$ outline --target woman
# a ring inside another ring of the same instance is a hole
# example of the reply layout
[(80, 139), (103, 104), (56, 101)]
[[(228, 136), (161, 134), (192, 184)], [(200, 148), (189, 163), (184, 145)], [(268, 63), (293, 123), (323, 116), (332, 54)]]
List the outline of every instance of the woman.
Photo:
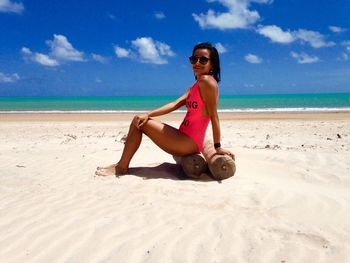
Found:
[[(220, 65), (218, 51), (209, 43), (201, 43), (194, 47), (190, 60), (196, 81), (181, 97), (174, 101), (143, 115), (135, 116), (131, 123), (123, 152), (121, 157), (118, 163), (102, 168), (98, 167), (96, 173), (99, 176), (126, 174), (128, 170), (131, 159), (139, 147), (142, 139), (143, 134), (147, 135), (150, 139), (162, 149), (170, 154), (177, 156), (188, 155), (202, 151), (206, 130), (210, 120), (212, 126), (214, 146), (218, 154), (226, 154), (234, 158), (234, 155), (229, 151), (222, 148), (220, 142), (220, 128), (217, 110), (218, 96), (218, 88), (217, 84), (220, 80)], [(177, 129), (154, 119), (152, 117), (160, 116), (176, 110), (186, 105), (187, 109), (187, 113), (179, 129)]]

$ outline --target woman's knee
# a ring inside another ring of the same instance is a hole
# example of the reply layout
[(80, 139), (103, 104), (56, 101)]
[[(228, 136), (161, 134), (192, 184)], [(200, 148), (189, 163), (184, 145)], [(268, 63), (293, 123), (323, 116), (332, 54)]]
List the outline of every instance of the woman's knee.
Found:
[(130, 126), (137, 127), (138, 126), (139, 116), (137, 115), (135, 115), (132, 120)]
[(140, 125), (140, 117), (139, 115), (135, 115), (132, 120), (130, 126), (130, 130), (137, 130), (141, 132), (142, 133), (144, 133), (144, 129), (146, 125), (147, 127), (147, 122), (145, 123), (141, 126)]

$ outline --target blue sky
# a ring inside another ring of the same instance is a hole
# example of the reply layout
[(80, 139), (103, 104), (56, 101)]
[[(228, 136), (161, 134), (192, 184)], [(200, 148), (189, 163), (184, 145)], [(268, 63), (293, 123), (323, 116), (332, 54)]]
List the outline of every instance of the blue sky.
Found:
[(222, 77), (220, 84), (220, 94), (308, 93), (339, 92), (350, 92), (350, 0), (325, 0), (313, 1), (293, 0), (289, 1), (275, 0), (199, 0), (108, 1), (9, 0), (0, 0), (0, 96), (88, 96), (153, 95), (181, 95), (194, 80), (188, 58), (194, 45), (199, 42), (208, 41), (217, 46), (221, 55)]

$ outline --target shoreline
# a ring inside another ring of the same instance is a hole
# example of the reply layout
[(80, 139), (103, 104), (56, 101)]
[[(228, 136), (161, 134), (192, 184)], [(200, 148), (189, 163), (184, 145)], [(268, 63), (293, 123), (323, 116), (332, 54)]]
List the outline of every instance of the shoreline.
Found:
[[(131, 121), (132, 117), (137, 114), (143, 114), (138, 112), (98, 113), (73, 112), (49, 113), (6, 113), (0, 112), (0, 122), (20, 122), (41, 121), (45, 122), (54, 121), (74, 121), (78, 122), (93, 121)], [(346, 111), (328, 112), (310, 112), (300, 111), (296, 112), (291, 112), (219, 112), (219, 116), (220, 120), (233, 120), (231, 121), (240, 120), (350, 120), (350, 112)], [(176, 112), (155, 118), (165, 121), (182, 120), (185, 114), (184, 112)]]

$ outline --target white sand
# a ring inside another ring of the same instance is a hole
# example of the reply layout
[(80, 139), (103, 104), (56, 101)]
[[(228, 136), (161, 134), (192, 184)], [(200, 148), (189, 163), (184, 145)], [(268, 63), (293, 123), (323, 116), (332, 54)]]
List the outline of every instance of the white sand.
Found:
[[(1, 115), (0, 127), (0, 262), (224, 262), (349, 262), (350, 248), (350, 115), (340, 116), (335, 114), (329, 117), (292, 115), (287, 119), (254, 116), (247, 118), (226, 117), (221, 123), (223, 132), (222, 144), (236, 153), (237, 172), (235, 176), (221, 182), (207, 180), (199, 181), (177, 179), (178, 170), (172, 157), (161, 151), (146, 136), (131, 165), (130, 174), (122, 177), (94, 177), (95, 166), (114, 163), (120, 155), (123, 144), (115, 141), (119, 135), (126, 133), (129, 124), (125, 119), (116, 122), (95, 120), (75, 122), (68, 118), (54, 121), (41, 121), (13, 119), (9, 120)], [(180, 121), (174, 118), (170, 122), (177, 127)]]

